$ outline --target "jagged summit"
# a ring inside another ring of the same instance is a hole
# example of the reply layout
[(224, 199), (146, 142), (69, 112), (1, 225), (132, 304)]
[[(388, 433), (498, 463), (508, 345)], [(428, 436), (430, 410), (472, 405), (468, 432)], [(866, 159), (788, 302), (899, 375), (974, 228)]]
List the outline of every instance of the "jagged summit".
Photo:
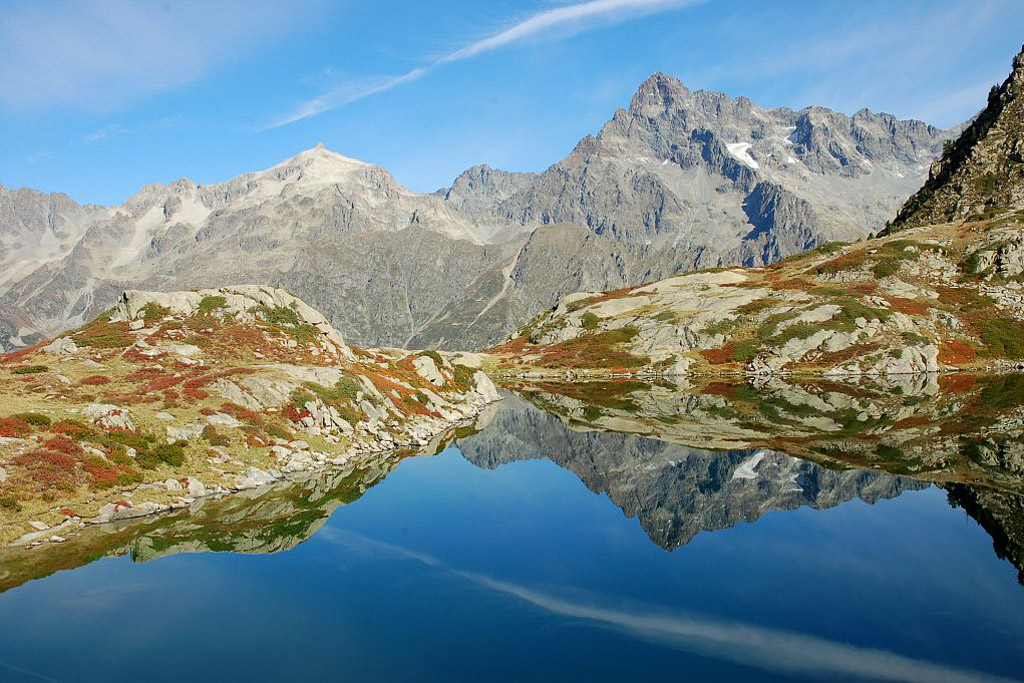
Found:
[(945, 148), (942, 158), (933, 164), (925, 185), (906, 202), (893, 223), (892, 231), (914, 226), (980, 217), (1002, 210), (1024, 206), (1024, 46), (1014, 59), (1012, 72), (1002, 84), (992, 88), (985, 108), (967, 127), (956, 141)]

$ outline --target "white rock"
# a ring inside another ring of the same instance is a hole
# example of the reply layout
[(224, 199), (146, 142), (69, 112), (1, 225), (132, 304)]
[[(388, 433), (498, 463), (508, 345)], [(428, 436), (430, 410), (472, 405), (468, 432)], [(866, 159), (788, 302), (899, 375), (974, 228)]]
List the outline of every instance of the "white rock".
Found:
[(413, 365), (419, 375), (436, 386), (443, 386), (446, 382), (444, 375), (438, 369), (433, 359), (428, 356), (417, 356), (413, 361)]
[(208, 490), (204, 483), (197, 479), (189, 478), (187, 490), (189, 496), (193, 498), (198, 498), (206, 496), (208, 492)]
[(82, 414), (88, 418), (92, 419), (98, 425), (111, 429), (123, 429), (131, 431), (135, 430), (128, 410), (114, 405), (106, 404), (91, 404), (82, 409)]
[(42, 347), (43, 352), (53, 355), (66, 355), (75, 353), (80, 349), (71, 337), (61, 337)]
[(187, 441), (195, 438), (202, 434), (204, 426), (201, 422), (195, 422), (186, 425), (178, 426), (167, 426), (166, 430), (169, 441), (176, 441), (183, 440)]
[(217, 425), (229, 427), (239, 427), (242, 423), (232, 416), (225, 413), (218, 412), (206, 417), (206, 422), (210, 425)]
[(31, 526), (35, 529), (39, 531), (43, 531), (49, 529), (49, 525), (40, 521), (30, 521), (29, 524)]
[(165, 488), (169, 491), (180, 491), (184, 488), (180, 482), (175, 479), (169, 478), (163, 482)]

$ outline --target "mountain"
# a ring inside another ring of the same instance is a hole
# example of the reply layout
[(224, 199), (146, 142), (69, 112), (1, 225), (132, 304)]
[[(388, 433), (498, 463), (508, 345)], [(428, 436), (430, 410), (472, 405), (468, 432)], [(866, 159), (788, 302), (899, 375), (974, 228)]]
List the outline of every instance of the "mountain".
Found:
[[(709, 373), (866, 375), (1016, 368), (1024, 366), (1024, 299), (1019, 292), (1024, 278), (1024, 126), (1024, 52), (1015, 59), (1013, 74), (990, 96), (988, 106), (949, 148), (926, 184), (905, 206), (883, 237), (855, 243), (832, 242), (764, 268), (713, 269), (610, 292), (580, 292), (564, 297), (557, 307), (540, 315), (494, 352), (506, 372), (560, 374), (623, 372), (666, 373)], [(949, 222), (970, 215), (971, 221)]]
[(627, 110), (619, 110), (597, 135), (584, 137), (569, 156), (541, 173), (512, 173), (480, 165), (466, 170), (449, 187), (430, 194), (414, 193), (399, 185), (384, 169), (316, 147), (266, 170), (205, 187), (184, 179), (165, 185), (150, 185), (117, 207), (80, 206), (66, 196), (0, 188), (0, 344), (9, 349), (29, 344), (85, 322), (102, 312), (127, 288), (167, 291), (218, 287), (235, 282), (266, 282), (287, 288), (323, 312), (347, 338), (366, 346), (483, 348), (503, 338), (518, 325), (573, 291), (614, 289), (644, 283), (698, 267), (726, 264), (762, 265), (829, 240), (860, 238), (878, 227), (921, 182), (950, 132), (862, 110), (851, 117), (815, 106), (799, 111), (759, 108), (745, 98), (688, 89), (667, 75), (656, 74), (642, 84)]
[(1013, 63), (1012, 72), (1002, 84), (991, 89), (986, 106), (953, 144), (947, 145), (942, 158), (933, 164), (923, 187), (907, 201), (890, 227), (893, 232), (913, 226), (990, 217), (995, 213), (1024, 206), (1024, 46)]
[(126, 291), (109, 313), (50, 342), (0, 356), (0, 390), (5, 398), (0, 424), (0, 544), (19, 539), (21, 544), (41, 542), (87, 523), (105, 522), (179, 508), (200, 497), (257, 487), (294, 474), (331, 465), (358, 465), (378, 452), (426, 448), (499, 397), (483, 372), (451, 361), (434, 351), (420, 354), (391, 349), (371, 352), (348, 345), (322, 314), (282, 290), (262, 286), (240, 285), (213, 290), (164, 293)]

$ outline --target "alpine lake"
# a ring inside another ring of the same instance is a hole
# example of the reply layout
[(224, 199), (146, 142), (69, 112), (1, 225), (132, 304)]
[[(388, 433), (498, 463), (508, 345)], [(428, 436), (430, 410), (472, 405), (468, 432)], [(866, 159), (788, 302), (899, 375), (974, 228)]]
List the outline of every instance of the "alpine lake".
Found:
[(772, 380), (755, 383), (658, 379), (568, 384), (515, 381), (478, 421), (447, 435), (427, 453), (390, 453), (357, 468), (323, 470), (259, 489), (197, 502), (173, 514), (86, 528), (63, 543), (0, 550), (0, 681), (351, 681), (606, 680), (781, 681), (798, 680), (987, 681), (1024, 679), (1024, 377), (949, 375), (855, 382)]

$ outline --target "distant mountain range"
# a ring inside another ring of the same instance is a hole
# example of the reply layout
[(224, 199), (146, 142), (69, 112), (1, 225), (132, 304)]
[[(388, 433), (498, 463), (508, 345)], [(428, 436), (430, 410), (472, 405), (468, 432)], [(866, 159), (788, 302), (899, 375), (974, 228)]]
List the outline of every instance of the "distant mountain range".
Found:
[(525, 324), (517, 335), (495, 349), (506, 373), (561, 374), (630, 372), (775, 375), (782, 373), (841, 375), (906, 374), (1024, 368), (1024, 175), (1024, 49), (1006, 80), (992, 89), (986, 106), (932, 166), (926, 182), (876, 238), (852, 243), (834, 242), (792, 257), (768, 268), (737, 268), (680, 275), (638, 287), (568, 294), (553, 308)]
[(746, 98), (687, 89), (677, 80), (659, 73), (643, 82), (627, 110), (618, 110), (597, 135), (584, 137), (571, 154), (542, 173), (512, 173), (480, 166), (466, 170), (451, 186), (431, 194), (414, 193), (399, 185), (386, 170), (315, 147), (266, 170), (205, 187), (185, 179), (166, 185), (150, 185), (118, 207), (80, 205), (65, 195), (0, 188), (0, 343), (5, 349), (25, 345), (81, 324), (110, 307), (122, 289), (179, 290), (258, 281), (285, 287), (325, 313), (350, 342), (366, 346), (481, 348), (495, 342), (569, 292), (633, 286), (695, 268), (726, 264), (762, 265), (830, 240), (858, 238), (878, 229), (921, 184), (944, 142), (958, 132), (861, 110), (851, 117), (814, 106), (800, 111), (759, 108)]

